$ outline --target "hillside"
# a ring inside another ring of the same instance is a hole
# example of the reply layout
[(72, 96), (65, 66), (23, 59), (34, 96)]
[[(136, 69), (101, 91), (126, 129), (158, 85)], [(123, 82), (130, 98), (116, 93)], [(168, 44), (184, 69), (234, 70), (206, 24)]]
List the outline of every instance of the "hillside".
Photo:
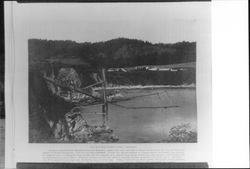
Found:
[[(118, 86), (123, 85), (172, 85), (195, 84), (196, 42), (182, 42), (171, 44), (153, 44), (149, 42), (135, 39), (117, 38), (109, 41), (92, 43), (87, 42), (83, 43), (77, 43), (73, 41), (57, 41), (49, 40), (29, 39), (29, 70), (46, 70), (47, 72), (51, 70), (51, 65), (47, 64), (49, 62), (56, 62), (58, 67), (54, 68), (57, 74), (59, 68), (66, 66), (73, 67), (78, 72), (83, 86), (95, 83), (92, 73), (100, 69), (98, 68), (126, 68), (127, 72), (115, 71), (108, 71), (107, 75), (107, 79), (110, 85)], [(151, 65), (146, 70), (145, 65)], [(159, 69), (159, 71), (152, 71), (155, 69)], [(165, 69), (165, 71), (161, 71), (160, 69)]]
[(47, 40), (35, 39), (31, 39), (28, 41), (29, 47), (29, 58), (30, 64), (35, 63), (41, 61), (45, 59), (65, 59), (69, 57), (75, 57), (81, 60), (95, 68), (102, 67), (110, 68), (111, 67), (125, 67), (143, 65), (163, 65), (179, 63), (192, 62), (196, 61), (196, 42), (180, 42), (172, 44), (162, 44), (164, 43), (155, 44), (145, 41), (133, 39), (122, 38), (118, 38), (107, 41), (93, 43), (87, 42), (83, 43), (79, 43), (72, 41)]

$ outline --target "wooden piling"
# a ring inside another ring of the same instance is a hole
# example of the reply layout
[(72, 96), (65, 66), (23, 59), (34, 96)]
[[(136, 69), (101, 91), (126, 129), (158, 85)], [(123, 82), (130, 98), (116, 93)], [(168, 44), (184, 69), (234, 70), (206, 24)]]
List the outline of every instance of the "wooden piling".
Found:
[(106, 74), (104, 67), (102, 70), (102, 75), (103, 83), (102, 87), (103, 91), (103, 109), (102, 107), (103, 113), (103, 125), (107, 125), (106, 124), (108, 120), (108, 106), (107, 95), (106, 90), (107, 84), (106, 77), (105, 72)]

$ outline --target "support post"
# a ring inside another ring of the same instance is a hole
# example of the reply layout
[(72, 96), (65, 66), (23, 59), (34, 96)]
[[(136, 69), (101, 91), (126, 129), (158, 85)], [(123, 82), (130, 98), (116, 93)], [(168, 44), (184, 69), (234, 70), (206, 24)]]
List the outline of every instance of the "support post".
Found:
[(103, 125), (105, 126), (108, 120), (108, 107), (107, 96), (106, 89), (107, 83), (106, 79), (105, 70), (106, 69), (102, 68), (102, 72), (103, 86), (102, 84), (103, 92), (103, 105), (102, 109), (103, 113)]

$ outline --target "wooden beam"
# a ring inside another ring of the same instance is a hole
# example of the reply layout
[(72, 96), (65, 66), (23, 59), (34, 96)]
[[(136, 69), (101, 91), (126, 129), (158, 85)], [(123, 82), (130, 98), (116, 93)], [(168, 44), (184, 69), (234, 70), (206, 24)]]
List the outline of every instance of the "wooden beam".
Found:
[(85, 92), (87, 91), (82, 91), (81, 89), (75, 88), (72, 89), (67, 86), (63, 85), (62, 85), (47, 77), (43, 77), (45, 80), (55, 85), (60, 87), (65, 88), (68, 90), (73, 90), (86, 95), (95, 99), (96, 100), (103, 102), (103, 100), (101, 98), (94, 96), (89, 93)]
[(102, 84), (103, 84), (103, 81), (99, 82), (98, 82), (85, 87), (82, 89), (85, 89), (95, 86)]
[(102, 72), (103, 84), (102, 89), (103, 87), (103, 109), (102, 109), (104, 114), (103, 117), (103, 121), (104, 123), (103, 122), (104, 126), (108, 120), (108, 104), (107, 100), (106, 87), (106, 81), (105, 70), (103, 67)]

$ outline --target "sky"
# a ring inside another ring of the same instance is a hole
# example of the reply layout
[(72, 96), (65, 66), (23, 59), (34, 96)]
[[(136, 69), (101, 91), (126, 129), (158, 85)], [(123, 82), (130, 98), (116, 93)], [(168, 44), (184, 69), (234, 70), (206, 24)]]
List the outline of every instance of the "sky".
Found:
[(155, 43), (173, 43), (183, 41), (196, 41), (203, 35), (210, 33), (210, 2), (183, 2), (175, 3), (170, 3), (53, 3), (19, 4), (14, 6), (14, 15), (17, 22), (21, 22), (22, 27), (21, 30), (28, 32), (29, 38), (34, 38), (56, 40), (72, 40), (78, 42), (93, 42), (104, 41), (120, 37), (135, 39), (138, 39)]

